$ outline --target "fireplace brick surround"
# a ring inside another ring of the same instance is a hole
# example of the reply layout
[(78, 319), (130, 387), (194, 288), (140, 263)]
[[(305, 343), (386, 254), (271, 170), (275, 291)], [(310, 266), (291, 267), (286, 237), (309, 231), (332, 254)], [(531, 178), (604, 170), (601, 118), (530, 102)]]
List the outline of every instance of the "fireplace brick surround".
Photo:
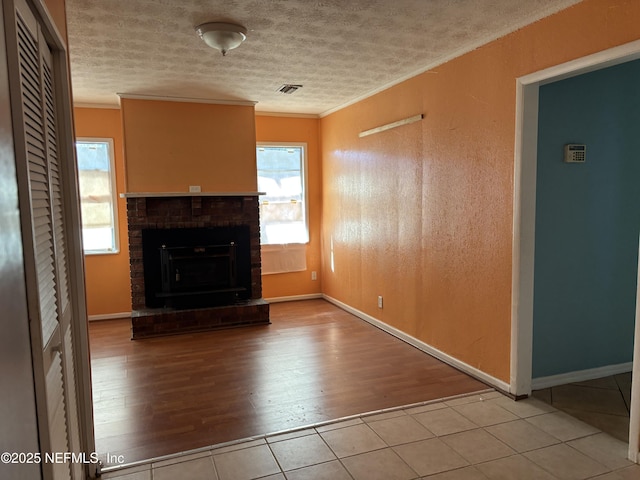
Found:
[[(166, 195), (150, 194), (127, 194), (127, 215), (129, 243), (132, 308), (132, 339), (165, 335), (269, 323), (269, 304), (262, 299), (258, 195), (237, 194)], [(236, 304), (194, 309), (148, 308), (145, 303), (145, 288), (142, 235), (144, 229), (202, 228), (240, 226), (249, 226), (250, 237), (251, 293), (249, 300)]]

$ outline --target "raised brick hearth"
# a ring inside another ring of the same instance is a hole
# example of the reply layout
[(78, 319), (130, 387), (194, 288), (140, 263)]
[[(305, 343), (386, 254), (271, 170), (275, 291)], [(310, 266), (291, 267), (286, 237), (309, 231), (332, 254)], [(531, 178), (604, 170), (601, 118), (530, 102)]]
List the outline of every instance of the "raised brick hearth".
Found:
[[(262, 298), (258, 197), (254, 195), (186, 196), (161, 196), (150, 194), (146, 196), (138, 195), (127, 195), (127, 206), (132, 300), (132, 339), (172, 334), (269, 323), (269, 305)], [(229, 305), (193, 309), (149, 308), (145, 301), (145, 288), (142, 231), (149, 229), (208, 228), (248, 226), (250, 239), (251, 285), (247, 300)]]

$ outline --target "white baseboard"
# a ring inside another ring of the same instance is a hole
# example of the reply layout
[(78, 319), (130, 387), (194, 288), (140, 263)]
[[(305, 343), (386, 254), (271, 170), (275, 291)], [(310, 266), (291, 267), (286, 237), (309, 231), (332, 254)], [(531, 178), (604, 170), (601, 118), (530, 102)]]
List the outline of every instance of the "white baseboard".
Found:
[(323, 295), (320, 293), (316, 293), (314, 294), (308, 294), (289, 296), (266, 298), (264, 300), (270, 303), (278, 303), (285, 302), (306, 300), (317, 299), (323, 299)]
[(112, 320), (113, 319), (130, 318), (131, 316), (131, 312), (120, 312), (122, 313), (103, 314), (93, 315), (89, 315), (88, 318), (89, 321)]
[(589, 369), (564, 373), (550, 376), (536, 378), (532, 379), (532, 390), (537, 390), (570, 383), (581, 382), (632, 371), (633, 366), (633, 362), (624, 363)]
[(350, 313), (411, 345), (443, 362), (456, 368), (471, 376), (504, 392), (510, 392), (509, 384), (492, 376), (465, 363), (456, 358), (449, 355), (422, 341), (399, 330), (371, 316), (327, 295), (323, 295), (322, 298)]

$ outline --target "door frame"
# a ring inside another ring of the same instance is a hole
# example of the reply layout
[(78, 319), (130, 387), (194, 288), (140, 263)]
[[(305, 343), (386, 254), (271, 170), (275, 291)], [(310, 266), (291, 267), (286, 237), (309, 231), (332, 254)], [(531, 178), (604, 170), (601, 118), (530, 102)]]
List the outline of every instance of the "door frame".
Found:
[[(510, 392), (516, 396), (530, 396), (532, 381), (533, 309), (534, 262), (535, 254), (535, 217), (538, 117), (539, 86), (630, 61), (640, 59), (640, 40), (638, 40), (526, 75), (516, 79), (516, 108), (513, 215), (511, 337), (510, 380)], [(632, 392), (630, 426), (629, 459), (639, 463), (640, 407), (640, 361), (633, 361), (633, 375)], [(634, 359), (640, 359), (640, 284), (636, 300), (636, 311)]]
[[(86, 300), (84, 280), (84, 261), (81, 232), (80, 209), (75, 151), (75, 142), (69, 61), (66, 38), (58, 28), (45, 3), (37, 0), (14, 0), (4, 2), (2, 20), (3, 37), (7, 22), (12, 21), (17, 3), (30, 10), (36, 19), (52, 54), (52, 64), (58, 135), (57, 140), (61, 174), (65, 178), (61, 185), (65, 220), (65, 238), (67, 257), (68, 288), (71, 293), (70, 300), (73, 353), (72, 359), (75, 381), (73, 385), (64, 384), (66, 398), (70, 399), (73, 394), (77, 407), (77, 417), (79, 436), (79, 450), (88, 455), (95, 452), (95, 443)], [(33, 327), (37, 334), (31, 338), (33, 379), (36, 402), (41, 411), (46, 411), (46, 396), (38, 364), (44, 352), (37, 352), (38, 342), (37, 327)], [(89, 463), (85, 465), (78, 464), (83, 471), (80, 475), (95, 478), (98, 472), (98, 464)], [(28, 181), (17, 167), (18, 194), (23, 197), (28, 189)], [(23, 234), (22, 246), (25, 254), (25, 265), (30, 265), (26, 255), (33, 255), (33, 246), (24, 238), (29, 234)], [(27, 277), (25, 283), (27, 290), (27, 301), (30, 302), (35, 287), (32, 279)], [(10, 90), (11, 103), (20, 104), (21, 100), (19, 89)], [(7, 50), (7, 57), (15, 60), (16, 48)], [(29, 231), (29, 221), (20, 220), (25, 231)], [(12, 117), (14, 129), (22, 122)], [(52, 345), (46, 348), (53, 353), (58, 347)], [(67, 414), (67, 430), (72, 421)], [(20, 201), (20, 210), (27, 202)], [(28, 215), (21, 210), (21, 216)], [(15, 161), (25, 161), (23, 157)]]

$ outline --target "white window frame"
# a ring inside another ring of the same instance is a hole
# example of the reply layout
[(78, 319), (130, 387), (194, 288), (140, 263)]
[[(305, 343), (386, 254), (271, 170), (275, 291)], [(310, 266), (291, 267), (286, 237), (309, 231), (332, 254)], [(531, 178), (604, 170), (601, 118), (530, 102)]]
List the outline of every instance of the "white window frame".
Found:
[[(77, 154), (77, 144), (84, 143), (104, 143), (108, 144), (111, 191), (111, 209), (112, 217), (111, 219), (113, 227), (113, 249), (101, 249), (91, 250), (83, 249), (85, 255), (107, 255), (120, 253), (119, 231), (118, 212), (118, 196), (116, 178), (115, 165), (114, 142), (112, 138), (92, 137), (76, 137), (76, 156)], [(78, 166), (78, 179), (80, 182), (80, 170)], [(82, 227), (84, 237), (84, 223)], [(81, 191), (80, 194), (80, 202), (81, 200)]]
[[(256, 142), (256, 181), (257, 179), (257, 150), (260, 148), (284, 148), (293, 147), (302, 149), (302, 156), (301, 165), (302, 171), (304, 211), (304, 222), (306, 233), (306, 241), (301, 243), (296, 241), (296, 244), (308, 244), (310, 240), (309, 222), (308, 179), (307, 142)], [(261, 248), (267, 250), (271, 247), (276, 248), (284, 244), (272, 243), (261, 243)], [(260, 226), (262, 229), (262, 219), (260, 219)], [(259, 196), (259, 201), (261, 204), (262, 201)]]

